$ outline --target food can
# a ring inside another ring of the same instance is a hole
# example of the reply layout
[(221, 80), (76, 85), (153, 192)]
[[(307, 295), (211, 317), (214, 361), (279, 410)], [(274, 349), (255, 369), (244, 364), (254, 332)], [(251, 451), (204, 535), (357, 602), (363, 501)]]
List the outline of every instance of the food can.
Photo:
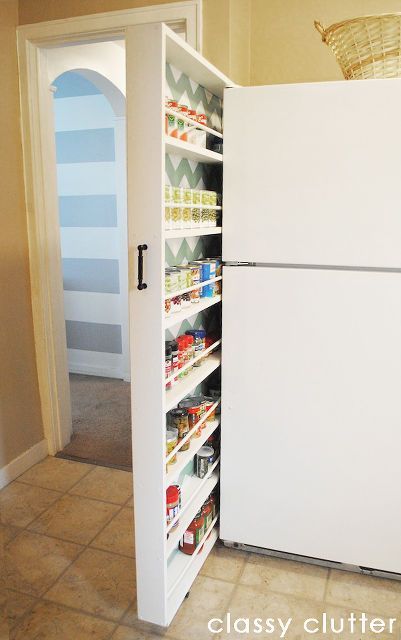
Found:
[[(174, 449), (178, 443), (178, 429), (172, 427), (167, 429), (166, 434), (166, 458)], [(175, 454), (169, 461), (167, 465), (176, 463), (177, 458)]]
[(201, 209), (196, 207), (192, 207), (191, 210), (191, 227), (193, 228), (197, 228), (201, 226)]
[(209, 227), (209, 217), (210, 210), (208, 209), (202, 208), (201, 211), (201, 227)]
[(182, 227), (182, 208), (178, 206), (175, 206), (171, 208), (171, 228), (174, 229), (181, 229)]
[(194, 204), (200, 205), (201, 203), (201, 195), (202, 191), (196, 189), (192, 190), (192, 204), (196, 205)]
[(217, 192), (213, 191), (209, 191), (209, 195), (210, 205), (215, 206), (217, 206)]
[(181, 283), (181, 288), (184, 289), (193, 286), (194, 283), (193, 280), (192, 270), (189, 265), (177, 265), (177, 269), (180, 271)]
[(178, 135), (177, 123), (177, 119), (175, 115), (171, 114), (166, 114), (166, 127), (165, 131), (167, 135), (174, 137), (177, 137)]
[(164, 198), (165, 204), (169, 204), (172, 200), (172, 189), (171, 185), (165, 184), (164, 189)]
[[(170, 267), (165, 269), (166, 294), (166, 295), (174, 293), (185, 287), (181, 287), (181, 274), (179, 269), (175, 267)], [(167, 291), (167, 284), (169, 281), (169, 286)]]
[(202, 190), (201, 193), (201, 204), (206, 205), (210, 205), (210, 192), (207, 190)]
[[(205, 412), (208, 412), (212, 407), (215, 403), (215, 399), (213, 397), (209, 396), (204, 396)], [(209, 415), (206, 420), (206, 422), (210, 422), (215, 420), (215, 408)]]
[(170, 230), (172, 227), (172, 211), (171, 207), (167, 206), (165, 208), (165, 228), (166, 230)]
[(183, 195), (183, 203), (186, 205), (192, 205), (193, 200), (192, 197), (193, 192), (192, 189), (188, 188), (184, 188)]
[[(191, 263), (188, 265), (191, 269), (192, 277), (192, 286), (196, 285), (200, 283), (201, 275), (201, 268), (199, 264)], [(200, 297), (200, 287), (192, 290), (190, 295), (191, 299), (191, 303), (199, 303)]]
[(187, 133), (185, 123), (185, 121), (178, 116), (177, 119), (177, 137), (182, 140), (186, 141), (187, 139)]
[(173, 186), (172, 189), (172, 201), (176, 204), (181, 204), (183, 203), (184, 191), (183, 187), (177, 186), (179, 187)]
[(203, 479), (207, 474), (209, 470), (209, 462), (214, 454), (213, 447), (203, 446), (199, 450), (195, 457), (195, 472), (198, 478)]
[(191, 208), (189, 207), (183, 207), (181, 211), (181, 220), (182, 228), (184, 229), (188, 229), (192, 227), (192, 219)]

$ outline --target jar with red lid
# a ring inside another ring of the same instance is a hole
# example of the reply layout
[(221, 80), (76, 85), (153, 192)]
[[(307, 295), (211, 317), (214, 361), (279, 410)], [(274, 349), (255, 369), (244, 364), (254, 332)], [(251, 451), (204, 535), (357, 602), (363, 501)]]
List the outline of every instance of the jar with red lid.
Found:
[[(205, 412), (206, 412), (210, 411), (213, 406), (216, 402), (214, 398), (210, 396), (204, 396), (204, 400)], [(214, 409), (209, 415), (207, 418), (207, 422), (210, 422), (215, 420), (215, 418), (216, 410)]]
[(200, 511), (199, 511), (184, 533), (180, 541), (180, 550), (188, 555), (192, 555), (195, 551), (197, 547), (200, 543), (203, 537), (204, 533), (204, 517)]
[(204, 521), (205, 519), (204, 525), (205, 533), (208, 531), (212, 523), (213, 519), (213, 511), (211, 503), (209, 497), (205, 502), (202, 507), (202, 514), (204, 517)]
[[(168, 527), (177, 515), (179, 511), (179, 506), (180, 496), (179, 489), (177, 485), (172, 485), (167, 488), (166, 493), (166, 522)], [(172, 528), (174, 529), (178, 525), (179, 521), (177, 521)]]

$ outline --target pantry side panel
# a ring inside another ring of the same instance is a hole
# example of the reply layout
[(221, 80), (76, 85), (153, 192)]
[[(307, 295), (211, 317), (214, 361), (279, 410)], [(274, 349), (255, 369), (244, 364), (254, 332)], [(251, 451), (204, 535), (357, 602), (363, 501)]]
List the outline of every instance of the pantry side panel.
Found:
[(222, 382), (221, 537), (226, 540), (284, 552), (401, 573), (401, 518), (398, 506), (401, 481), (400, 394), (401, 366), (401, 277), (400, 273), (327, 270), (224, 267)]
[[(164, 117), (163, 108), (165, 92), (165, 41), (162, 24), (150, 24), (129, 28), (126, 41), (127, 61), (127, 120), (128, 188), (129, 274), (132, 413), (133, 465), (135, 513), (135, 532), (138, 612), (139, 618), (162, 626), (167, 624), (166, 602), (165, 511), (164, 472), (165, 466), (165, 394), (164, 371), (164, 267), (165, 257), (163, 232), (164, 166)], [(147, 286), (139, 291), (139, 245), (146, 245), (143, 254), (143, 279)]]

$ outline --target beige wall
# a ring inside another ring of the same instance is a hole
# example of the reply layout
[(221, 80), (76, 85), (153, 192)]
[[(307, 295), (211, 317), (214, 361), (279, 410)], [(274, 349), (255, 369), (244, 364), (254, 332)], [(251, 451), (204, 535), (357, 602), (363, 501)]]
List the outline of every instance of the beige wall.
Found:
[(19, 122), (19, 103), (15, 29), (18, 21), (17, 0), (1, 0), (0, 5), (0, 67), (2, 71), (2, 90), (0, 94), (0, 115), (1, 130), (0, 158), (1, 194), (0, 217), (0, 444), (0, 469), (43, 438), (34, 348), (28, 257), (27, 233), (22, 174), (22, 155)]
[(401, 11), (401, 0), (252, 0), (251, 29), (251, 67), (250, 84), (264, 84), (321, 81), (344, 79), (332, 53), (322, 41), (313, 24), (315, 19), (319, 20), (325, 27), (342, 20), (362, 15)]

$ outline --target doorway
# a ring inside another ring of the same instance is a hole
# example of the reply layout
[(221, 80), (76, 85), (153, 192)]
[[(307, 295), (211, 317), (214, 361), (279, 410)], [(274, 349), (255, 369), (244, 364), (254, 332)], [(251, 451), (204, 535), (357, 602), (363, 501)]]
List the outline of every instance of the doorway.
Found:
[[(58, 455), (66, 458), (127, 469), (131, 469), (131, 432), (128, 315), (128, 285), (125, 132), (125, 99), (110, 102), (103, 89), (108, 86), (108, 96), (120, 90), (108, 79), (88, 68), (63, 72), (53, 82), (58, 199), (67, 357), (70, 388), (72, 428), (71, 440)], [(83, 63), (87, 54), (87, 46), (79, 48)], [(97, 44), (97, 53), (101, 53), (102, 45)], [(110, 48), (104, 42), (104, 52)]]

